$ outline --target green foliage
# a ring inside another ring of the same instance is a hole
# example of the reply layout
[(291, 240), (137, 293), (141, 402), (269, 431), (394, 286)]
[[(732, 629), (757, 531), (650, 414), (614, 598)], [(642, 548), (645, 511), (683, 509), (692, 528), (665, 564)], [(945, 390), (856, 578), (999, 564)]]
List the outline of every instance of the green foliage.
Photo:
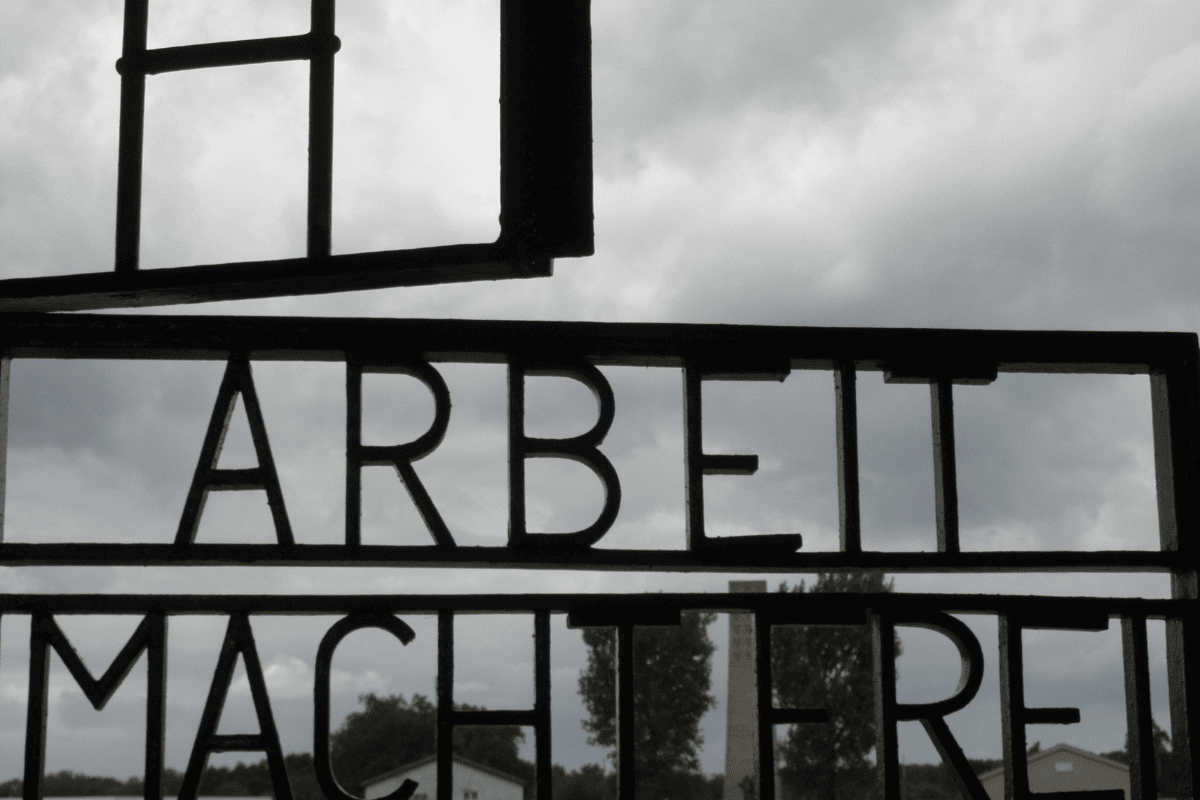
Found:
[[(782, 758), (780, 773), (788, 796), (827, 800), (848, 800), (875, 796), (875, 770), (868, 756), (877, 741), (874, 705), (873, 651), (867, 627), (820, 626), (783, 626), (774, 628), (772, 655), (773, 691), (778, 708), (828, 708), (832, 717), (829, 724), (793, 725), (778, 750)], [(821, 574), (810, 588), (803, 581), (790, 591), (825, 593), (875, 593), (892, 591), (893, 584), (878, 573)], [(784, 583), (779, 591), (789, 591)], [(896, 653), (901, 651), (897, 640)]]
[[(1185, 753), (1175, 753), (1170, 735), (1159, 727), (1156, 721), (1152, 720), (1156, 775), (1159, 794), (1165, 797), (1183, 797), (1192, 795), (1189, 765)], [(1131, 763), (1130, 738), (1128, 732), (1126, 736), (1125, 749), (1103, 753), (1105, 757), (1127, 764)]]
[[(359, 793), (364, 782), (375, 776), (436, 753), (437, 707), (424, 696), (414, 693), (411, 702), (399, 694), (380, 698), (373, 693), (359, 696), (364, 708), (349, 715), (331, 738), (331, 754), (334, 772), (341, 784), (353, 793)], [(519, 726), (480, 726), (476, 727), (455, 727), (453, 749), (456, 755), (499, 770), (525, 780), (527, 796), (532, 792), (534, 783), (534, 766), (519, 757), (519, 744), (526, 736)], [(455, 705), (458, 710), (484, 710), (476, 706)]]
[[(715, 703), (711, 690), (711, 658), (714, 648), (706, 629), (717, 618), (714, 613), (686, 612), (679, 626), (635, 628), (633, 636), (635, 768), (638, 796), (664, 800), (695, 797), (690, 790), (703, 781), (699, 768), (698, 749), (703, 743), (699, 720)], [(588, 667), (580, 676), (580, 693), (590, 717), (582, 722), (591, 743), (607, 747), (616, 746), (616, 634), (612, 628), (586, 628), (583, 639), (589, 648)]]
[[(617, 796), (616, 773), (607, 772), (600, 764), (588, 764), (575, 771), (569, 773), (560, 765), (554, 765), (552, 779), (552, 800), (614, 800)], [(705, 776), (697, 774), (679, 776), (678, 794), (697, 800), (723, 800), (723, 775)]]

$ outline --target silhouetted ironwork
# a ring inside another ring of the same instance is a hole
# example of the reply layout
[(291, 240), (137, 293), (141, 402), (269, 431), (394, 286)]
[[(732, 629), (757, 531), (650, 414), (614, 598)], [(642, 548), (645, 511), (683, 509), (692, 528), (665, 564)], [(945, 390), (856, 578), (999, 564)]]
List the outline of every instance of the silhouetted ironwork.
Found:
[[(775, 800), (772, 725), (829, 723), (829, 708), (774, 708), (771, 691), (771, 625), (797, 624), (869, 626), (874, 640), (880, 789), (885, 800), (901, 797), (895, 725), (920, 720), (967, 798), (985, 796), (944, 718), (972, 701), (982, 680), (983, 650), (969, 628), (950, 614), (984, 614), (999, 618), (1002, 721), (1008, 785), (1016, 798), (1029, 798), (1025, 781), (1026, 725), (1078, 722), (1079, 709), (1024, 706), (1022, 629), (1105, 630), (1115, 617), (1122, 625), (1134, 797), (1156, 796), (1145, 620), (1166, 620), (1172, 737), (1196, 774), (1199, 747), (1191, 734), (1200, 696), (1185, 678), (1200, 669), (1197, 587), (1197, 440), (1200, 423), (1200, 355), (1195, 334), (938, 330), (594, 323), (28, 314), (0, 316), (0, 397), (7, 398), (12, 358), (203, 359), (228, 362), (176, 538), (162, 543), (0, 543), (0, 563), (8, 565), (92, 565), (335, 564), (782, 572), (845, 570), (924, 571), (1145, 571), (1171, 574), (1173, 600), (922, 594), (774, 594), (319, 596), (0, 595), (0, 613), (33, 616), (24, 796), (37, 800), (44, 757), (49, 648), (57, 650), (93, 705), (101, 707), (143, 651), (148, 651), (146, 797), (158, 798), (162, 753), (166, 619), (179, 614), (224, 614), (230, 621), (180, 796), (192, 800), (209, 753), (245, 749), (266, 751), (279, 797), (290, 796), (252, 633), (251, 616), (278, 614), (344, 614), (319, 645), (314, 701), (316, 774), (331, 800), (347, 800), (328, 766), (328, 668), (339, 640), (353, 629), (378, 626), (411, 643), (412, 631), (395, 614), (437, 614), (439, 799), (449, 800), (452, 732), (456, 725), (527, 725), (536, 731), (537, 797), (548, 799), (550, 770), (549, 617), (566, 613), (569, 625), (617, 627), (618, 763), (630, 765), (634, 626), (677, 624), (684, 609), (747, 612), (755, 616), (761, 800)], [(1159, 550), (962, 552), (958, 537), (952, 406), (955, 383), (988, 383), (1002, 372), (1147, 374), (1150, 379), (1160, 535)], [(702, 489), (705, 474), (754, 471), (757, 456), (703, 453), (701, 383), (715, 380), (784, 379), (792, 369), (827, 370), (834, 376), (842, 536), (839, 552), (799, 553), (800, 536), (783, 532), (721, 540), (705, 533)], [(193, 540), (206, 491), (278, 488), (266, 428), (254, 397), (251, 363), (268, 359), (344, 362), (347, 376), (347, 500), (344, 544), (294, 544), (279, 490), (275, 545), (207, 544)], [(680, 369), (683, 375), (687, 533), (680, 550), (618, 550), (595, 547), (612, 524), (620, 498), (619, 474), (599, 448), (615, 413), (615, 398), (599, 366), (634, 365)], [(862, 370), (884, 371), (885, 379), (930, 385), (938, 528), (936, 553), (864, 551), (859, 533), (855, 380)], [(512, 527), (507, 547), (459, 546), (422, 485), (411, 463), (436, 449), (449, 423), (450, 394), (435, 365), (442, 362), (507, 363)], [(527, 613), (534, 618), (535, 708), (481, 711), (453, 709), (454, 621), (462, 613)], [(604, 485), (607, 499), (596, 524), (570, 534), (532, 534), (523, 528), (523, 461), (536, 456), (582, 460)], [(361, 377), (364, 372), (400, 372), (416, 377), (434, 394), (434, 422), (417, 440), (387, 447), (361, 444)], [(960, 684), (939, 703), (903, 704), (895, 700), (894, 630), (906, 626), (930, 627), (956, 644), (963, 666)], [(429, 546), (363, 545), (358, 528), (360, 469), (369, 464), (393, 465), (430, 531)], [(598, 397), (598, 421), (589, 432), (569, 439), (539, 439), (525, 435), (524, 377), (531, 374), (558, 374), (583, 382)], [(101, 679), (92, 679), (54, 620), (64, 614), (141, 614), (143, 622)], [(216, 468), (228, 414), (239, 393), (258, 412), (251, 425), (258, 466), (244, 471)], [(246, 664), (261, 732), (218, 736), (215, 728), (238, 654)], [(619, 773), (619, 798), (632, 800), (636, 778), (628, 767)]]
[[(566, 613), (568, 627), (615, 626), (618, 632), (617, 731), (620, 800), (633, 800), (632, 756), (633, 628), (677, 624), (684, 609), (750, 613), (754, 616), (760, 739), (760, 798), (774, 800), (773, 724), (827, 724), (829, 708), (775, 708), (771, 695), (770, 648), (771, 626), (804, 624), (869, 626), (874, 638), (881, 794), (886, 800), (901, 798), (897, 723), (920, 720), (968, 799), (987, 797), (944, 718), (969, 704), (980, 688), (984, 666), (983, 647), (967, 625), (950, 614), (995, 616), (1000, 623), (1001, 704), (1005, 758), (1015, 798), (1029, 798), (1024, 776), (1027, 725), (1078, 722), (1077, 708), (1026, 708), (1023, 695), (1022, 628), (1105, 631), (1113, 618), (1121, 621), (1126, 662), (1147, 664), (1147, 640), (1135, 632), (1149, 619), (1163, 619), (1184, 645), (1170, 665), (1172, 709), (1191, 718), (1196, 701), (1183, 680), (1184, 671), (1200, 657), (1196, 645), (1197, 604), (1194, 599), (1167, 600), (996, 595), (901, 594), (840, 594), (833, 604), (826, 595), (799, 593), (751, 594), (691, 594), (611, 595), (607, 594), (295, 596), (218, 595), (0, 595), (0, 614), (31, 614), (30, 706), (26, 745), (25, 798), (38, 800), (44, 758), (48, 652), (53, 646), (94, 706), (101, 707), (148, 648), (146, 798), (158, 798), (164, 735), (165, 679), (163, 670), (168, 618), (180, 615), (226, 615), (229, 622), (180, 798), (194, 800), (200, 774), (211, 753), (246, 750), (266, 752), (278, 798), (291, 796), (253, 633), (252, 616), (344, 614), (323, 636), (315, 658), (314, 713), (314, 756), (321, 787), (332, 800), (352, 798), (336, 781), (329, 762), (329, 668), (338, 643), (351, 631), (371, 626), (391, 632), (405, 646), (416, 641), (412, 629), (395, 615), (437, 615), (438, 800), (450, 800), (451, 736), (458, 725), (520, 725), (534, 728), (538, 800), (550, 798), (550, 615)], [(483, 613), (529, 613), (534, 619), (534, 708), (460, 712), (453, 707), (454, 623), (458, 615)], [(919, 705), (896, 702), (894, 636), (896, 627), (925, 627), (948, 637), (959, 651), (962, 667), (957, 688), (947, 687), (947, 699)], [(142, 622), (100, 680), (93, 679), (54, 620), (58, 615), (142, 615)], [(1132, 775), (1135, 797), (1155, 797), (1148, 680), (1130, 682), (1130, 747), (1141, 761)], [(242, 655), (261, 732), (254, 734), (215, 734), (238, 654)], [(1185, 725), (1175, 730), (1175, 742), (1196, 757)], [(1121, 792), (1081, 794), (1097, 800), (1114, 800)]]
[[(496, 242), (331, 255), (334, 95), (334, 62), (341, 43), (335, 32), (335, 0), (311, 0), (311, 31), (302, 35), (147, 49), (148, 0), (125, 0), (122, 54), (116, 65), (121, 81), (114, 272), (0, 280), (0, 311), (76, 310), (157, 305), (479, 280), (550, 276), (553, 258), (593, 254), (590, 5), (589, 0), (500, 0), (500, 235)], [(309, 61), (309, 99), (306, 257), (139, 270), (146, 76), (161, 73), (284, 61)]]

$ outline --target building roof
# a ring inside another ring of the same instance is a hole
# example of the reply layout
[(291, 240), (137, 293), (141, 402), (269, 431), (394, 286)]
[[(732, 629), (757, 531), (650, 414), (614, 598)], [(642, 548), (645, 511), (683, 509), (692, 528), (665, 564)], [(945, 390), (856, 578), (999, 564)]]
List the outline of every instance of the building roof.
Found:
[[(1027, 756), (1027, 761), (1030, 766), (1045, 759), (1066, 754), (1080, 759), (1125, 772), (1129, 772), (1129, 765), (1081, 749), (1064, 743), (1060, 743), (1044, 750), (1040, 750)], [(1004, 767), (1000, 766), (978, 776), (981, 782), (989, 780), (998, 775), (1003, 775)]]
[[(527, 783), (524, 779), (483, 764), (457, 756), (452, 756), (452, 763), (462, 765), (490, 775), (499, 779), (508, 781), (524, 788)], [(438, 757), (434, 754), (398, 767), (370, 778), (363, 782), (363, 786), (369, 786), (412, 771), (436, 761)]]

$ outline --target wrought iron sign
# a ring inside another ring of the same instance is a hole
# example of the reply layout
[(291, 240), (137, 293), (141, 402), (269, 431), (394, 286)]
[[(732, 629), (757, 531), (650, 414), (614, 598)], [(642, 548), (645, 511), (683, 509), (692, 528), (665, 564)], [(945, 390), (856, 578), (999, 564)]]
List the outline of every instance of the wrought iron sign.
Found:
[[(500, 236), (495, 242), (331, 255), (331, 225), (335, 56), (341, 45), (335, 27), (335, 0), (311, 0), (311, 30), (303, 35), (147, 49), (148, 0), (125, 0), (123, 51), (117, 63), (121, 87), (115, 262), (113, 272), (0, 280), (0, 311), (77, 310), (158, 305), (490, 279), (548, 276), (555, 258), (593, 254), (590, 21), (589, 0), (500, 0)], [(309, 98), (306, 256), (299, 258), (139, 270), (145, 85), (149, 76), (169, 72), (285, 61), (309, 61)]]
[[(869, 329), (694, 325), (276, 318), (11, 315), (0, 319), (7, 358), (212, 359), (227, 364), (177, 530), (164, 532), (162, 543), (0, 543), (0, 563), (7, 565), (128, 564), (328, 564), (796, 572), (861, 569), (894, 573), (1033, 570), (1157, 572), (1171, 575), (1171, 600), (919, 594), (837, 595), (790, 594), (371, 596), (0, 595), (0, 613), (31, 615), (30, 698), (25, 757), (25, 797), (39, 799), (44, 756), (48, 652), (56, 650), (93, 705), (101, 707), (144, 651), (148, 658), (146, 798), (161, 796), (167, 620), (181, 614), (224, 615), (227, 629), (180, 796), (192, 800), (210, 753), (244, 749), (266, 753), (278, 798), (292, 796), (252, 631), (255, 616), (282, 614), (341, 614), (317, 649), (313, 745), (320, 785), (332, 800), (350, 798), (329, 767), (329, 664), (340, 640), (352, 630), (377, 626), (408, 645), (414, 635), (404, 616), (437, 615), (438, 799), (450, 800), (451, 734), (456, 725), (527, 725), (536, 733), (536, 797), (550, 798), (549, 616), (565, 613), (570, 625), (616, 627), (619, 799), (633, 799), (633, 630), (637, 626), (678, 624), (682, 610), (747, 611), (755, 617), (760, 798), (775, 800), (772, 725), (828, 723), (829, 708), (777, 708), (771, 693), (771, 626), (801, 624), (866, 626), (873, 634), (881, 797), (902, 797), (896, 727), (899, 721), (920, 720), (967, 799), (984, 800), (985, 794), (944, 718), (970, 703), (982, 684), (983, 645), (955, 614), (982, 614), (998, 619), (1002, 725), (1008, 798), (1027, 798), (1026, 726), (1080, 721), (1079, 709), (1026, 706), (1021, 631), (1029, 628), (1102, 631), (1118, 620), (1123, 636), (1133, 798), (1156, 798), (1146, 620), (1166, 620), (1172, 732), (1195, 774), (1200, 747), (1191, 733), (1200, 711), (1200, 693), (1186, 680), (1200, 665), (1197, 593), (1197, 446), (1200, 433), (1200, 354), (1194, 334)], [(1159, 550), (965, 552), (959, 542), (953, 404), (956, 385), (986, 383), (1007, 372), (1147, 374), (1150, 379), (1160, 533)], [(757, 457), (703, 452), (702, 382), (780, 379), (797, 369), (830, 371), (835, 381), (842, 544), (837, 552), (806, 552), (795, 533), (721, 539), (704, 529), (704, 478), (709, 474), (754, 472)], [(334, 546), (295, 543), (267, 437), (271, 423), (257, 403), (252, 364), (273, 359), (344, 362), (347, 405), (345, 539)], [(622, 550), (599, 546), (620, 512), (621, 477), (602, 449), (616, 407), (603, 367), (635, 364), (682, 372), (687, 528), (679, 550)], [(930, 386), (938, 544), (934, 553), (865, 550), (859, 529), (856, 375), (864, 370)], [(437, 367), (444, 362), (504, 363), (508, 370), (509, 539), (504, 547), (462, 547), (422, 484), (412, 464), (437, 449), (451, 414), (450, 392)], [(534, 708), (467, 712), (453, 708), (454, 623), (464, 613), (525, 613), (535, 620)], [(565, 534), (530, 533), (525, 523), (524, 470), (529, 458), (569, 458), (587, 465), (606, 492), (602, 510), (590, 526)], [(434, 398), (431, 426), (413, 441), (373, 447), (361, 443), (361, 375), (376, 371), (400, 371), (419, 378)], [(905, 705), (895, 698), (894, 630), (909, 626), (926, 627), (951, 640), (962, 657), (961, 680), (938, 702)], [(392, 465), (429, 531), (429, 545), (366, 545), (359, 534), (362, 467)], [(598, 419), (588, 432), (568, 439), (537, 438), (525, 433), (524, 377), (550, 373), (581, 381), (597, 397)], [(207, 544), (194, 539), (207, 494), (213, 491), (266, 491), (277, 537), (274, 544)], [(140, 615), (141, 624), (103, 676), (92, 677), (55, 621), (67, 613)], [(217, 734), (217, 724), (238, 655), (246, 664), (259, 734)], [(216, 467), (229, 414), (238, 395), (247, 409), (257, 464), (237, 470)], [(1120, 791), (1057, 795), (1114, 800)], [(391, 796), (403, 800), (416, 789), (408, 783)]]

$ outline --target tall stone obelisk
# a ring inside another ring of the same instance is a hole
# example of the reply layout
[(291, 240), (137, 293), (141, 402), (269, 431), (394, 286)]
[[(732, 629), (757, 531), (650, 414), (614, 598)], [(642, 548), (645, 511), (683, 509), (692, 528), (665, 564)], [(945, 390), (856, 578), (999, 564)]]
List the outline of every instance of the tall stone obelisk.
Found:
[[(753, 785), (753, 797), (758, 798), (758, 768), (757, 703), (755, 657), (755, 637), (753, 615), (749, 613), (730, 613), (729, 618), (729, 655), (724, 800), (746, 800), (749, 796), (744, 789)], [(766, 591), (766, 581), (729, 581), (730, 593), (762, 593)]]

